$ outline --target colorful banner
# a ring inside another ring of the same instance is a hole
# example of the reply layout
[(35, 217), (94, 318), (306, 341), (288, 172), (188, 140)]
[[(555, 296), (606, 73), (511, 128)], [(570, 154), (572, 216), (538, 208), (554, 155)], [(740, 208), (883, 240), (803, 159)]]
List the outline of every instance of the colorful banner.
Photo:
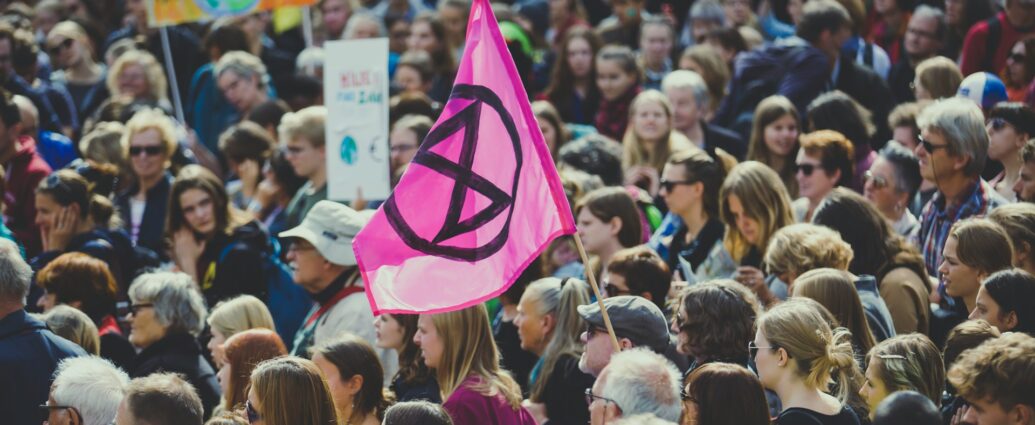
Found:
[(156, 27), (174, 25), (202, 20), (231, 16), (247, 15), (256, 11), (269, 10), (285, 7), (313, 5), (317, 0), (144, 0), (148, 11), (149, 26)]
[(389, 94), (388, 55), (389, 47), (387, 38), (343, 41), (330, 41), (325, 43), (324, 88), (324, 100), (329, 114), (325, 125), (328, 190), (329, 200), (354, 200), (361, 189), (363, 198), (369, 200), (383, 200), (390, 195), (390, 178), (388, 130), (389, 119), (388, 108)]
[(535, 257), (557, 236), (575, 233), (574, 221), (556, 170), (488, 0), (474, 0), (470, 14), (466, 45), (452, 92), (440, 118), (425, 139), (395, 190), (352, 243), (366, 286), (373, 313), (411, 313), (451, 311), (485, 301), (504, 292)]

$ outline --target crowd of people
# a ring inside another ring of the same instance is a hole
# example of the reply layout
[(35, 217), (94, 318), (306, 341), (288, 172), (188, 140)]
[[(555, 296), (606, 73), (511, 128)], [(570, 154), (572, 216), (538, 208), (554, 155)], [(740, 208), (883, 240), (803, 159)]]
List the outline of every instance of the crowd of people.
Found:
[(319, 0), (311, 6), (312, 34), (270, 10), (157, 29), (149, 25), (145, 0), (41, 0), (0, 3), (0, 207), (0, 423), (23, 424), (472, 424), (1035, 425), (1035, 0), (508, 0), (491, 5), (570, 203), (579, 234), (554, 239), (499, 298), (453, 312), (373, 315), (352, 243), (383, 199), (328, 200), (326, 124), (351, 118), (329, 116), (323, 102), (324, 44), (331, 40), (388, 37), (390, 184), (403, 176), (444, 107), (463, 51), (471, 0)]

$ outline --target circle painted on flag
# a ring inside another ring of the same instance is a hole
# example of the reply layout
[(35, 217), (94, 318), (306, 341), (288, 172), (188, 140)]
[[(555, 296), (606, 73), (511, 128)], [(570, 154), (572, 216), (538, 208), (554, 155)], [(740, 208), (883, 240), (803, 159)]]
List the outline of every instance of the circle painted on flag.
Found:
[(254, 10), (258, 5), (261, 0), (195, 0), (195, 3), (201, 10), (210, 15), (219, 16), (230, 16), (243, 14)]
[[(442, 226), (435, 235), (419, 235), (403, 216), (395, 198), (396, 193), (407, 188), (398, 186), (384, 203), (383, 210), (389, 223), (405, 243), (413, 249), (426, 254), (462, 261), (479, 261), (496, 253), (507, 243), (523, 158), (521, 145), (514, 119), (499, 97), (487, 87), (477, 85), (457, 84), (450, 95), (450, 101), (461, 99), (473, 100), (470, 104), (432, 129), (422, 143), (410, 166), (421, 165), (454, 181), (449, 203)], [(498, 115), (505, 129), (515, 157), (512, 186), (504, 188), (496, 185), (473, 170), (483, 106), (487, 107)], [(504, 214), (505, 220), (497, 234), (483, 244), (476, 246), (457, 246), (444, 244), (448, 239), (478, 230)], [(459, 161), (454, 162), (430, 150), (460, 131), (464, 136)], [(473, 190), (489, 199), (491, 204), (468, 218), (461, 220), (467, 190)]]

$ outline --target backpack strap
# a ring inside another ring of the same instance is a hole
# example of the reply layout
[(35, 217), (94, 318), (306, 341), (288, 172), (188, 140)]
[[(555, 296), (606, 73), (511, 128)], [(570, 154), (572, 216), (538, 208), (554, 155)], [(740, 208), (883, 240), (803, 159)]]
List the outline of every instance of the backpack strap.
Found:
[(873, 62), (874, 64), (874, 43), (866, 42), (863, 47), (863, 64), (872, 69), (874, 69)]
[(1000, 46), (999, 45), (1002, 33), (1002, 25), (998, 17), (998, 14), (994, 15), (986, 21), (988, 29), (986, 38), (985, 57), (983, 63), (985, 69), (994, 71), (994, 67), (996, 54)]

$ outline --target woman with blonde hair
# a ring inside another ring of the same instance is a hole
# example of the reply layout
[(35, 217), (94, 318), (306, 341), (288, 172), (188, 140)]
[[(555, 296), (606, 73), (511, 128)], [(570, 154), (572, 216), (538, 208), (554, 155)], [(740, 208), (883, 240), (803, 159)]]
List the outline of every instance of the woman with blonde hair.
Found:
[(217, 374), (222, 392), (222, 401), (220, 406), (224, 412), (241, 408), (247, 398), (247, 391), (250, 377), (256, 365), (270, 359), (287, 355), (287, 350), (281, 338), (275, 333), (268, 329), (252, 329), (240, 332), (228, 338), (225, 343), (223, 349), (224, 361)]
[(753, 161), (758, 161), (768, 166), (776, 172), (792, 198), (798, 196), (798, 185), (795, 177), (796, 171), (795, 159), (799, 148), (798, 139), (800, 132), (801, 125), (799, 113), (793, 103), (786, 97), (779, 95), (775, 95), (763, 99), (756, 107), (749, 141), (747, 159)]
[(329, 388), (319, 368), (312, 361), (296, 357), (284, 356), (262, 362), (252, 372), (245, 410), (249, 423), (253, 424), (261, 421), (266, 425), (320, 425), (337, 424), (338, 420)]
[(699, 74), (707, 84), (709, 95), (709, 111), (717, 111), (720, 104), (726, 94), (726, 87), (731, 77), (729, 68), (716, 48), (709, 44), (699, 44), (688, 47), (682, 54), (679, 60), (679, 69), (691, 70)]
[(499, 366), (499, 354), (493, 338), (487, 311), (482, 303), (456, 311), (434, 314), (421, 314), (418, 320), (418, 331), (414, 338), (424, 354), (425, 362), (429, 367), (435, 369), (445, 407), (456, 425), (484, 425), (507, 424), (534, 425), (536, 421), (528, 411), (521, 406), (522, 397), (520, 388), (511, 376)]
[(263, 301), (251, 295), (241, 295), (218, 303), (209, 314), (207, 321), (210, 328), (211, 338), (207, 345), (213, 360), (218, 368), (225, 360), (224, 355), (224, 343), (231, 337), (236, 334), (247, 330), (259, 328), (275, 330), (274, 322), (269, 310)]
[(940, 406), (946, 378), (946, 373), (941, 353), (932, 341), (925, 335), (914, 333), (897, 336), (881, 342), (867, 354), (866, 382), (859, 392), (866, 400), (872, 414), (880, 403), (890, 394), (899, 391), (916, 391), (930, 399), (936, 406)]
[(128, 160), (132, 176), (131, 183), (127, 189), (117, 194), (115, 201), (126, 230), (135, 244), (151, 250), (162, 256), (165, 252), (165, 241), (162, 232), (169, 211), (169, 194), (173, 179), (171, 159), (177, 148), (177, 140), (173, 120), (157, 109), (144, 109), (134, 114), (122, 130), (122, 146), (124, 158)]
[[(748, 161), (734, 166), (720, 189), (720, 216), (727, 228), (723, 243), (733, 262), (739, 265), (734, 279), (752, 289), (760, 297), (768, 298), (769, 286), (774, 284), (781, 285), (772, 278), (767, 278), (761, 269), (763, 260), (771, 237), (779, 229), (794, 223), (790, 207), (791, 201), (786, 189), (776, 172), (764, 164), (756, 161)], [(781, 288), (776, 288), (775, 294), (777, 298), (786, 298)]]
[(838, 324), (851, 332), (853, 339), (853, 346), (860, 355), (867, 353), (878, 343), (868, 325), (867, 316), (853, 282), (855, 277), (846, 271), (829, 268), (818, 268), (806, 272), (796, 279), (791, 292), (791, 296), (808, 298), (816, 301), (833, 314)]
[(522, 349), (535, 354), (539, 359), (532, 371), (529, 379), (531, 387), (530, 402), (544, 406), (546, 419), (560, 423), (584, 423), (589, 421), (588, 405), (585, 405), (584, 390), (593, 385), (594, 377), (579, 370), (578, 363), (584, 346), (579, 337), (585, 328), (577, 310), (577, 306), (590, 303), (588, 284), (576, 279), (560, 279), (551, 277), (538, 280), (528, 285), (517, 307), (518, 314), (514, 321), (517, 327)]
[(693, 148), (693, 144), (686, 136), (672, 128), (672, 108), (666, 96), (659, 91), (651, 89), (641, 92), (633, 99), (629, 114), (629, 123), (622, 140), (623, 147), (622, 166), (625, 173), (625, 183), (640, 186), (653, 195), (658, 194), (661, 172), (672, 153)]
[[(859, 416), (848, 404), (854, 386), (844, 384), (852, 382), (853, 375), (859, 373), (853, 353), (850, 332), (843, 328), (831, 329), (823, 315), (810, 304), (791, 300), (774, 307), (759, 318), (756, 335), (749, 348), (763, 386), (775, 392), (781, 400), (783, 409), (773, 422), (777, 425), (808, 423), (826, 425), (859, 424)], [(834, 380), (840, 383), (836, 396), (828, 393)]]
[(89, 316), (80, 310), (66, 305), (58, 305), (49, 310), (40, 317), (51, 331), (55, 334), (72, 342), (81, 347), (89, 354), (95, 356), (100, 355), (100, 341), (97, 328)]
[(65, 85), (78, 111), (78, 122), (83, 123), (109, 96), (106, 79), (107, 69), (105, 65), (99, 62), (95, 47), (83, 27), (73, 21), (62, 21), (54, 26), (46, 36), (45, 47), (50, 56), (55, 69), (50, 78), (52, 83)]
[(915, 69), (915, 76), (912, 86), (917, 101), (926, 100), (935, 100), (955, 96), (958, 88), (964, 77), (957, 64), (952, 60), (942, 56), (936, 56), (920, 62)]
[(106, 84), (112, 98), (127, 98), (135, 101), (140, 100), (154, 103), (165, 110), (171, 110), (171, 105), (167, 97), (167, 80), (161, 65), (151, 53), (141, 50), (129, 50), (118, 57), (112, 65), (106, 78)]

